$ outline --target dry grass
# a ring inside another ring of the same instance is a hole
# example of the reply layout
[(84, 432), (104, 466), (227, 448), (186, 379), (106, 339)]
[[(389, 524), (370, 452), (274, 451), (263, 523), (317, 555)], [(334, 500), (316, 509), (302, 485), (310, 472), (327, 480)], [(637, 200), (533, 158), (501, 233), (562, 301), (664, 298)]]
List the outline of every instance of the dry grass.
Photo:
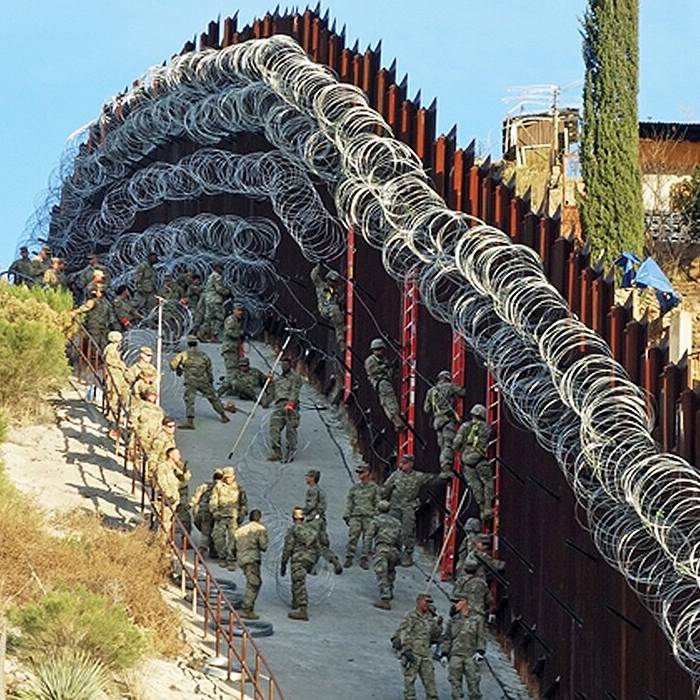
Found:
[(181, 637), (179, 615), (164, 602), (159, 590), (167, 577), (168, 563), (162, 547), (153, 541), (153, 535), (143, 526), (127, 533), (104, 528), (96, 516), (75, 512), (63, 517), (56, 525), (62, 535), (52, 534), (39, 509), (17, 492), (0, 472), (0, 562), (0, 593), (12, 606), (38, 600), (45, 591), (59, 585), (66, 586), (83, 585), (89, 590), (125, 607), (134, 623), (149, 631), (153, 651), (168, 656), (176, 656), (184, 647)]

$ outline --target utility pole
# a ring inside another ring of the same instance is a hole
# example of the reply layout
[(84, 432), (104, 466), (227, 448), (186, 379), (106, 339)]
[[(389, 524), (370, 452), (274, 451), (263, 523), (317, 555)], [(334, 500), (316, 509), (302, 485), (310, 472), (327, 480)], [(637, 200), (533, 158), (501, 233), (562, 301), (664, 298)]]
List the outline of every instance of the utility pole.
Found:
[(158, 304), (158, 323), (157, 332), (156, 363), (157, 376), (156, 381), (156, 388), (158, 405), (161, 406), (161, 383), (162, 361), (162, 332), (163, 308), (164, 298), (157, 296)]

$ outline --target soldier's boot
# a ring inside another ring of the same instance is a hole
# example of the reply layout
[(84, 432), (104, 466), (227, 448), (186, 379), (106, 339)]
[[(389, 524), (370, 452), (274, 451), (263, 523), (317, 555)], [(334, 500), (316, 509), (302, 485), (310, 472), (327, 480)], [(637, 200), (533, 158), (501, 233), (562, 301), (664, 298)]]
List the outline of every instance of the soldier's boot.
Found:
[(368, 570), (369, 568), (369, 564), (368, 560), (366, 556), (362, 556), (360, 560), (359, 564), (362, 569)]
[(294, 620), (308, 621), (309, 620), (307, 607), (304, 606), (292, 611), (288, 613), (288, 618)]
[(226, 412), (223, 412), (219, 414), (220, 422), (225, 424), (230, 422), (230, 418), (224, 413)]
[(401, 556), (400, 563), (399, 561), (399, 566), (406, 567), (410, 567), (414, 565), (412, 553), (408, 552), (404, 552)]
[(385, 599), (383, 598), (378, 601), (374, 602), (373, 605), (376, 609), (377, 608), (385, 610), (391, 610), (391, 603), (389, 599)]
[(255, 620), (259, 620), (259, 615), (255, 614), (256, 613), (252, 610), (241, 609), (238, 614), (240, 618), (244, 619)]
[(341, 575), (343, 572), (343, 567), (338, 559), (336, 558), (334, 564), (333, 562), (334, 568), (334, 573), (337, 575)]
[(351, 568), (353, 564), (354, 560), (353, 556), (351, 555), (347, 555), (344, 562), (344, 567), (347, 568)]
[(179, 429), (194, 430), (195, 428), (194, 422), (194, 418), (192, 417), (187, 417), (185, 423), (182, 424), (178, 426)]

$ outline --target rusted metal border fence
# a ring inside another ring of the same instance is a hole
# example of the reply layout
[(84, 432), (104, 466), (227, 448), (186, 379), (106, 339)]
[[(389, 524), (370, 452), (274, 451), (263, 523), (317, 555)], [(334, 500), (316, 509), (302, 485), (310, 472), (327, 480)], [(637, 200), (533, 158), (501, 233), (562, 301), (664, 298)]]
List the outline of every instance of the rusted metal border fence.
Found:
[[(187, 597), (189, 591), (192, 612), (203, 616), (203, 638), (207, 639), (213, 627), (215, 653), (218, 658), (225, 650), (226, 662), (226, 680), (237, 686), (242, 698), (246, 697), (246, 685), (251, 683), (255, 700), (284, 700), (284, 695), (264, 656), (208, 566), (180, 519), (173, 512), (170, 532), (163, 532), (178, 566), (173, 572), (179, 576), (182, 597)], [(76, 376), (81, 382), (101, 389), (100, 409), (117, 434), (116, 449), (119, 449), (120, 437), (124, 437), (124, 470), (131, 473), (133, 495), (138, 484), (141, 489), (140, 507), (143, 513), (147, 501), (161, 528), (163, 520), (163, 509), (169, 507), (159, 493), (156, 485), (147, 485), (146, 474), (147, 455), (137, 436), (134, 436), (134, 450), (129, 470), (129, 448), (127, 430), (122, 430), (128, 418), (128, 411), (122, 404), (121, 398), (117, 397), (116, 420), (112, 421), (104, 389), (107, 381), (113, 381), (109, 375), (105, 376), (101, 352), (95, 339), (81, 326), (79, 332), (71, 337), (69, 343)], [(234, 672), (239, 674), (238, 680), (232, 680)]]

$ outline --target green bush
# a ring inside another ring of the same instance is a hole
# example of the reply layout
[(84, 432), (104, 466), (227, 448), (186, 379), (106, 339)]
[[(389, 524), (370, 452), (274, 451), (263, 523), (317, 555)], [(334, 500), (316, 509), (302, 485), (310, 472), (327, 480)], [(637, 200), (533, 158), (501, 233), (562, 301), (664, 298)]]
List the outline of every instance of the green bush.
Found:
[(146, 651), (147, 641), (146, 634), (131, 622), (124, 607), (110, 602), (103, 596), (93, 593), (81, 586), (70, 589), (61, 588), (48, 592), (36, 603), (32, 603), (10, 610), (9, 619), (19, 629), (19, 636), (13, 637), (12, 642), (20, 656), (28, 658), (41, 658), (52, 654), (59, 655), (66, 652), (84, 652), (100, 662), (105, 668), (115, 671), (123, 670), (134, 665)]
[(16, 696), (17, 700), (97, 700), (104, 697), (104, 691), (109, 679), (103, 665), (85, 652), (64, 652), (53, 658), (48, 658), (32, 666), (33, 676), (28, 685)]

